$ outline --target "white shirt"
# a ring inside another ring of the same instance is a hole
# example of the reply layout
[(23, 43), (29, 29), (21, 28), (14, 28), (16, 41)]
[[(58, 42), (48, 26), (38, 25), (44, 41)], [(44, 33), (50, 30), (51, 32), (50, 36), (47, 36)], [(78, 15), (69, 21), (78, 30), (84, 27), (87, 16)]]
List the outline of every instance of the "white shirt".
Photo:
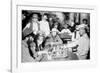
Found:
[(72, 32), (68, 29), (62, 29), (61, 33), (70, 33)]
[(90, 47), (90, 41), (87, 35), (88, 34), (85, 34), (82, 36), (74, 42), (71, 43), (66, 46), (71, 47), (73, 47), (77, 45), (78, 45), (77, 52), (78, 55), (87, 55), (88, 51)]
[(40, 31), (44, 32), (46, 36), (50, 34), (50, 32), (49, 23), (46, 21), (42, 20), (41, 22), (40, 20)]
[(36, 23), (33, 23), (33, 33), (36, 34), (37, 34), (38, 30), (38, 23), (34, 22)]
[(89, 27), (85, 24), (82, 24), (78, 25), (76, 29), (79, 30), (80, 28), (84, 28)]
[(51, 32), (52, 31), (54, 31), (59, 33), (60, 31), (56, 28), (52, 28)]

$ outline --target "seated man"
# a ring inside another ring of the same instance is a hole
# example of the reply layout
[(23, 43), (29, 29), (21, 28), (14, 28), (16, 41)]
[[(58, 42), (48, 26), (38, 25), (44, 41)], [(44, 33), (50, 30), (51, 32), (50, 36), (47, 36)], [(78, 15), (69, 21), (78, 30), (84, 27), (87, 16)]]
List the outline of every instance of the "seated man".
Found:
[(78, 45), (78, 46), (76, 53), (77, 55), (80, 60), (85, 60), (87, 58), (87, 54), (89, 50), (90, 46), (90, 41), (88, 36), (87, 35), (84, 27), (80, 27), (79, 30), (80, 37), (69, 44), (68, 43), (67, 47), (71, 47), (70, 51), (71, 49), (72, 51), (72, 47), (74, 47)]
[(33, 38), (33, 37), (29, 35), (27, 41), (28, 47), (27, 45), (28, 51), (26, 52), (28, 52), (31, 58), (33, 58), (33, 61), (36, 62), (42, 61), (46, 59), (44, 59), (45, 57), (44, 53), (43, 55), (38, 53), (41, 51), (43, 51), (43, 49), (44, 49), (42, 45), (44, 40), (44, 35), (43, 37), (42, 33), (40, 33), (35, 37), (37, 38)]
[(62, 38), (64, 44), (65, 43), (69, 43), (67, 42), (71, 41), (72, 35), (71, 31), (68, 29), (68, 25), (67, 24), (63, 25), (65, 26), (64, 29), (62, 29), (60, 33), (60, 37)]
[(87, 23), (87, 19), (83, 19), (82, 22), (83, 23), (77, 26), (76, 27), (76, 34), (75, 38), (78, 39), (80, 37), (79, 30), (82, 26), (83, 27), (87, 30), (86, 32), (88, 36), (90, 35), (89, 30), (90, 32), (89, 25)]
[(59, 36), (57, 35), (58, 31), (54, 28), (53, 30), (52, 28), (51, 34), (47, 40), (46, 41), (46, 45), (50, 45), (57, 44), (62, 44), (63, 43)]
[(64, 29), (62, 29), (61, 33), (66, 33), (70, 34), (72, 32), (68, 29), (68, 25), (66, 24)]
[(40, 31), (38, 35), (37, 33), (35, 40), (36, 44), (36, 51), (40, 51), (44, 49), (44, 45), (45, 35), (41, 32)]

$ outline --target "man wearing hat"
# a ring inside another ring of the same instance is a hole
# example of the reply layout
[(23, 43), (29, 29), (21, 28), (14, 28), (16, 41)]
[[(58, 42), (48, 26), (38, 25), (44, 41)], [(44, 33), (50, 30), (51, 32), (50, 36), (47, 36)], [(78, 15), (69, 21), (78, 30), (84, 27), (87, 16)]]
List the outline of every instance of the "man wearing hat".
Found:
[[(38, 16), (37, 14), (33, 14), (31, 22), (29, 22), (23, 30), (24, 33), (26, 30), (26, 35), (27, 35), (33, 32), (33, 34), (35, 34), (36, 35), (39, 29), (39, 25)], [(29, 30), (31, 31), (27, 31), (27, 29)]]
[(81, 28), (85, 28), (86, 30), (86, 25), (82, 24), (81, 24), (77, 26), (76, 25), (76, 30), (74, 32), (75, 34), (73, 36), (73, 40), (76, 39), (80, 38), (79, 29)]
[(76, 53), (80, 61), (81, 60), (85, 60), (87, 58), (87, 54), (90, 48), (90, 41), (88, 36), (87, 35), (86, 31), (84, 27), (80, 26), (79, 31), (80, 37), (72, 42), (73, 43), (68, 44), (67, 47), (72, 47), (70, 48), (77, 46), (78, 44), (78, 47)]
[(55, 27), (53, 30), (52, 28), (51, 35), (50, 34), (49, 38), (48, 40), (47, 38), (46, 45), (51, 44), (51, 45), (54, 44), (62, 44), (63, 43), (61, 39), (60, 38), (57, 33), (58, 33), (58, 31)]
[[(84, 22), (76, 27), (76, 33), (77, 31), (76, 36), (76, 38), (79, 38), (80, 37), (78, 29), (79, 31), (80, 28), (84, 28), (88, 31), (86, 32), (89, 33), (89, 25), (87, 23), (87, 19), (83, 19), (82, 22)], [(89, 35), (89, 34), (88, 33), (88, 35)]]

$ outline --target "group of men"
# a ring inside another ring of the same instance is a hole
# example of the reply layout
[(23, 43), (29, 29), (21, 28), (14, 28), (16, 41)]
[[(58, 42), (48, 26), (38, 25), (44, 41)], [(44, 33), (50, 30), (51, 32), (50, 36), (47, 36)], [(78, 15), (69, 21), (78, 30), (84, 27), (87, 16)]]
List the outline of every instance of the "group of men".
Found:
[(50, 31), (49, 21), (48, 23), (47, 19), (48, 19), (47, 15), (43, 14), (45, 15), (42, 15), (42, 20), (40, 21), (38, 21), (38, 17), (39, 18), (37, 14), (33, 14), (31, 22), (28, 23), (23, 30), (23, 33), (27, 28), (30, 29), (31, 29), (31, 33), (35, 35), (36, 36), (29, 36), (25, 38), (25, 42), (27, 43), (28, 47), (29, 48), (31, 52), (30, 53), (33, 58), (35, 58), (34, 55), (36, 56), (34, 53), (37, 51), (44, 50), (44, 46), (49, 45), (59, 44), (63, 44), (63, 40), (60, 38), (59, 34), (67, 33), (68, 34), (72, 36), (71, 41), (71, 42), (65, 44), (67, 44), (66, 46), (71, 49), (69, 49), (70, 52), (74, 52), (71, 50), (73, 50), (72, 48), (76, 46), (78, 46), (77, 49), (77, 51), (75, 52), (80, 60), (84, 60), (87, 59), (87, 55), (89, 51), (90, 47), (90, 43), (89, 38), (86, 32), (86, 30), (90, 29), (89, 28), (86, 23), (85, 21), (87, 20), (83, 20), (83, 24), (81, 24), (76, 27), (74, 32), (71, 32), (69, 28), (68, 30), (68, 26), (66, 23), (65, 26), (61, 31), (58, 30), (58, 26), (56, 23), (54, 26)]
[(23, 32), (26, 28), (30, 28), (32, 31), (34, 35), (35, 33), (35, 35), (39, 33), (39, 31), (40, 31), (46, 35), (44, 36), (48, 36), (50, 33), (50, 31), (49, 24), (47, 20), (47, 15), (43, 15), (42, 18), (42, 19), (39, 23), (38, 18), (39, 18), (37, 14), (33, 14), (32, 19), (33, 20), (29, 22), (23, 30)]

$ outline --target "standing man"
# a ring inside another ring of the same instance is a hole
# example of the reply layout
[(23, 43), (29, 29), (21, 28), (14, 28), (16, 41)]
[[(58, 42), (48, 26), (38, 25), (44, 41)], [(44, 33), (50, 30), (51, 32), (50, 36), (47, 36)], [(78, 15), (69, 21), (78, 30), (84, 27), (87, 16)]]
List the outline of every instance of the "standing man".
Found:
[(40, 31), (41, 31), (46, 35), (44, 36), (48, 36), (50, 33), (50, 29), (49, 24), (47, 20), (47, 15), (45, 13), (42, 17), (42, 20), (40, 22)]
[[(88, 52), (90, 48), (90, 41), (88, 36), (87, 35), (84, 27), (80, 27), (79, 30), (80, 37), (73, 42), (67, 45), (67, 47), (71, 47), (70, 48), (74, 47), (78, 45), (78, 47), (76, 53), (79, 59), (81, 60), (85, 60), (87, 57)], [(72, 50), (72, 49), (71, 48), (71, 50)]]
[(38, 15), (37, 14), (33, 14), (32, 19), (26, 26), (23, 30), (24, 34), (25, 32), (26, 34), (27, 35), (33, 32), (33, 34), (37, 35), (36, 34), (38, 33), (39, 27)]

